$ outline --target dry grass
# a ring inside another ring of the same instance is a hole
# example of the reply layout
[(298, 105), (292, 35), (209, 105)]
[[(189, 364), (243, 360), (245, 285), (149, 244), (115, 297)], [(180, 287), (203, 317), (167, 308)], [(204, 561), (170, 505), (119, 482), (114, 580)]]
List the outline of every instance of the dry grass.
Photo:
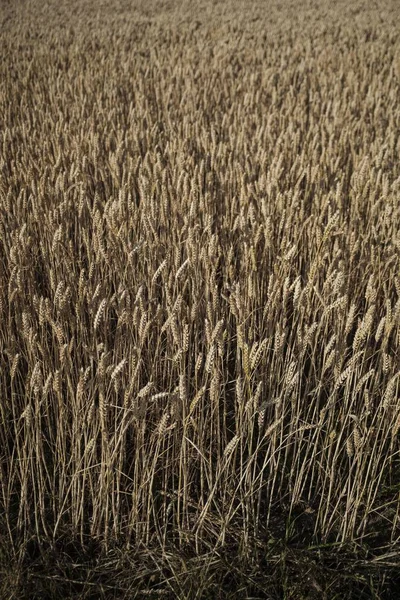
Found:
[(388, 598), (399, 561), (400, 535), (400, 168), (400, 41), (395, 2), (290, 3), (136, 2), (32, 2), (2, 3), (0, 89), (1, 150), (0, 155), (0, 488), (2, 592), (5, 598), (85, 597), (260, 598)]

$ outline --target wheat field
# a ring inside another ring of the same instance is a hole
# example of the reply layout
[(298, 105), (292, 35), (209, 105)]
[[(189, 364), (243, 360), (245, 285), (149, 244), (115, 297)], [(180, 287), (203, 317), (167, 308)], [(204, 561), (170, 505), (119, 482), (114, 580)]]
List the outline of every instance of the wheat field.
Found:
[(283, 599), (396, 599), (400, 591), (400, 113), (400, 7), (396, 1), (221, 1), (16, 1), (0, 5), (0, 522), (0, 598), (58, 598)]

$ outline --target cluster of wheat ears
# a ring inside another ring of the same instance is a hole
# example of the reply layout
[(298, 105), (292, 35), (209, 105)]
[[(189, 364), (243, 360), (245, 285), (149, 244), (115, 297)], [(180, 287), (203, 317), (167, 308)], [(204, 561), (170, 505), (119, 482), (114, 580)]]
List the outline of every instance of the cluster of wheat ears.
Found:
[(121, 538), (130, 547), (191, 549), (200, 556), (231, 543), (243, 558), (290, 521), (290, 514), (309, 514), (312, 541), (345, 543), (349, 540), (369, 541), (380, 528), (388, 545), (400, 540), (400, 258), (400, 114), (400, 37), (394, 22), (374, 9), (306, 3), (300, 12), (288, 0), (265, 11), (261, 3), (252, 2), (244, 12), (239, 4), (183, 6), (114, 2), (93, 14), (91, 3), (70, 1), (57, 8), (56, 3), (10, 4), (3, 19), (0, 106), (0, 501), (3, 537), (8, 540), (55, 539), (69, 531), (84, 544), (92, 537), (108, 547)]

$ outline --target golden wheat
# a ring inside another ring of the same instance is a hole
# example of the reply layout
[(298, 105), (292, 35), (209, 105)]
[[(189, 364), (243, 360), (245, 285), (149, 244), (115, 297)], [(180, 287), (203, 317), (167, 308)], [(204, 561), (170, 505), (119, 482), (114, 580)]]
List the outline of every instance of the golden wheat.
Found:
[[(249, 2), (169, 2), (112, 0), (93, 11), (94, 1), (5, 3), (0, 22), (2, 52), (0, 104), (0, 383), (0, 527), (20, 569), (32, 540), (57, 547), (67, 534), (84, 548), (91, 541), (107, 551), (122, 547), (134, 552), (148, 551), (141, 583), (149, 563), (160, 564), (159, 580), (179, 597), (199, 598), (228, 544), (246, 566), (257, 563), (261, 546), (276, 565), (275, 540), (328, 548), (352, 543), (378, 548), (378, 528), (385, 529), (384, 542), (397, 553), (399, 538), (399, 388), (400, 356), (399, 151), (399, 33), (394, 0), (379, 7), (365, 2), (307, 2), (296, 8), (291, 1)], [(294, 516), (305, 505), (313, 525), (297, 533)], [(188, 589), (188, 577), (204, 561), (199, 590)], [(249, 597), (259, 594), (253, 575), (245, 580)], [(184, 568), (179, 559), (196, 555), (200, 562)], [(308, 596), (298, 588), (292, 597)]]

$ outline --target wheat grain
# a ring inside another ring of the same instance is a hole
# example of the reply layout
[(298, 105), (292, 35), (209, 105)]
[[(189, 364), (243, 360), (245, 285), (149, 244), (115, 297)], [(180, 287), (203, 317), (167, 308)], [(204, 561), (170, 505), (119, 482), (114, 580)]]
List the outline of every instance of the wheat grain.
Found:
[(400, 374), (400, 372), (391, 378), (386, 388), (383, 398), (382, 406), (384, 410), (387, 410), (388, 408), (391, 404), (395, 395), (396, 391), (397, 384), (397, 380)]
[(126, 364), (127, 360), (126, 358), (123, 358), (113, 370), (111, 376), (111, 381), (114, 381), (118, 376), (121, 372)]
[(153, 382), (151, 381), (149, 381), (144, 387), (140, 389), (137, 395), (138, 398), (143, 398), (147, 396), (150, 392), (153, 387)]
[(208, 374), (212, 374), (215, 358), (216, 350), (216, 346), (213, 344), (210, 349), (207, 355), (205, 365), (205, 370)]
[(96, 313), (94, 321), (94, 330), (96, 331), (104, 314), (107, 302), (108, 301), (104, 298), (100, 303), (100, 304)]
[(224, 450), (224, 454), (223, 455), (225, 459), (228, 459), (233, 452), (237, 446), (240, 440), (240, 437), (236, 434), (230, 441), (227, 445)]

